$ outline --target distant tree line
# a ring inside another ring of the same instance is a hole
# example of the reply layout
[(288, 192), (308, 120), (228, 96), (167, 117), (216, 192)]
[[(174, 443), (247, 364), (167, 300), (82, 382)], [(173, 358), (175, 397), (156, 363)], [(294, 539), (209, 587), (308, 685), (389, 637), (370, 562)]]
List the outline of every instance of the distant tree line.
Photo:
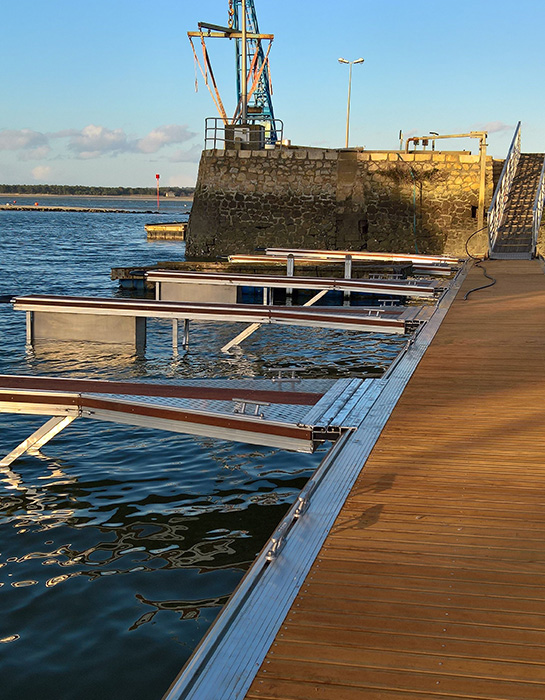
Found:
[[(150, 187), (111, 187), (68, 185), (14, 185), (0, 184), (0, 193), (7, 194), (15, 193), (23, 195), (27, 194), (32, 195), (81, 195), (104, 196), (156, 195), (156, 188)], [(193, 196), (195, 187), (160, 187), (159, 191), (162, 196), (167, 195), (177, 197), (186, 197)]]

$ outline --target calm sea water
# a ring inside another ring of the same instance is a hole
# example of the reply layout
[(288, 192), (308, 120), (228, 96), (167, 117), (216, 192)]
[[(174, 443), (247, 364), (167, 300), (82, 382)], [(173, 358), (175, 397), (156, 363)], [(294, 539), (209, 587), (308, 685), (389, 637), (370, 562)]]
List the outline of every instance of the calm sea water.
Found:
[[(12, 700), (63, 699), (157, 700), (161, 697), (324, 454), (294, 455), (279, 450), (94, 422), (76, 421), (34, 456), (25, 456), (0, 473), (0, 698)], [(235, 325), (193, 324), (190, 351), (172, 359), (170, 325), (157, 321), (150, 324), (145, 358), (99, 346), (66, 344), (26, 351), (24, 314), (14, 312), (9, 304), (0, 304), (0, 373), (168, 381), (192, 377), (262, 377), (272, 367), (297, 364), (305, 368), (306, 376), (343, 376), (390, 364), (405, 339), (308, 329), (262, 329), (230, 357), (218, 349), (240, 329)], [(17, 212), (0, 212), (0, 295), (34, 293), (112, 295), (120, 293), (109, 277), (112, 266), (141, 265), (184, 258), (183, 243), (146, 241), (144, 223), (185, 219), (190, 205), (176, 200), (164, 203), (160, 215)], [(0, 413), (0, 457), (7, 453), (46, 419)], [(154, 200), (104, 200), (48, 198), (40, 203), (155, 210)]]

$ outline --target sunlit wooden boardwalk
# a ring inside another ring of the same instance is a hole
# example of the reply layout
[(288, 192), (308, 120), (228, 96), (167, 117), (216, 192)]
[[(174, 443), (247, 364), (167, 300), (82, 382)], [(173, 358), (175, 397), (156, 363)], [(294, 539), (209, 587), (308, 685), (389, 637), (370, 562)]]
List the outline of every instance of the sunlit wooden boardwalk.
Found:
[(248, 692), (247, 698), (363, 700), (443, 700), (454, 698), (497, 700), (543, 700), (545, 693), (545, 274), (537, 261), (490, 261), (485, 264), (498, 283), (463, 300), (464, 292), (483, 283), (482, 272), (473, 268), (394, 410), (296, 598)]

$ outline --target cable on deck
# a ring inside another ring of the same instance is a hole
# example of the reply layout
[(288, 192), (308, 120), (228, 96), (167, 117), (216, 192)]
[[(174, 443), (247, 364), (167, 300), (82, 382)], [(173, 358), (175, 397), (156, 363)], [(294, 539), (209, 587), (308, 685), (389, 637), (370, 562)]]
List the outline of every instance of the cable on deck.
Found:
[(469, 241), (478, 233), (487, 227), (481, 227), (468, 237), (465, 243), (465, 249), (468, 256), (472, 259), (477, 261), (474, 267), (479, 267), (483, 272), (484, 276), (488, 279), (491, 280), (490, 284), (486, 284), (472, 289), (467, 292), (464, 297), (464, 300), (467, 300), (470, 294), (474, 292), (488, 288), (496, 284), (497, 280), (488, 274), (483, 264), (484, 258), (479, 258), (474, 256), (469, 252), (468, 247)]

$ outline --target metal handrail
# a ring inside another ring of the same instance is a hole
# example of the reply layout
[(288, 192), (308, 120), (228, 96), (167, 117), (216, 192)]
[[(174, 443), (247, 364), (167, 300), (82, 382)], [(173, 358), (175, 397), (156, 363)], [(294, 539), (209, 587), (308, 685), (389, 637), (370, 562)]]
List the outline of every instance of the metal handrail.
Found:
[(517, 124), (513, 138), (489, 209), (487, 218), (488, 228), (489, 250), (492, 251), (496, 241), (500, 225), (504, 214), (505, 206), (516, 171), (521, 151), (521, 123), (520, 120)]
[(533, 207), (532, 247), (532, 252), (534, 255), (537, 245), (545, 200), (545, 159), (544, 159), (539, 182)]
[[(245, 126), (240, 124), (235, 125), (227, 124), (221, 118), (215, 117), (209, 117), (205, 119), (204, 146), (205, 150), (212, 149), (222, 149), (226, 148), (226, 133), (228, 128), (234, 126)], [(268, 147), (273, 146), (282, 141), (284, 128), (283, 121), (279, 119), (275, 119), (272, 124), (273, 128), (265, 128), (264, 139), (262, 147)], [(254, 123), (259, 125), (259, 122)]]

